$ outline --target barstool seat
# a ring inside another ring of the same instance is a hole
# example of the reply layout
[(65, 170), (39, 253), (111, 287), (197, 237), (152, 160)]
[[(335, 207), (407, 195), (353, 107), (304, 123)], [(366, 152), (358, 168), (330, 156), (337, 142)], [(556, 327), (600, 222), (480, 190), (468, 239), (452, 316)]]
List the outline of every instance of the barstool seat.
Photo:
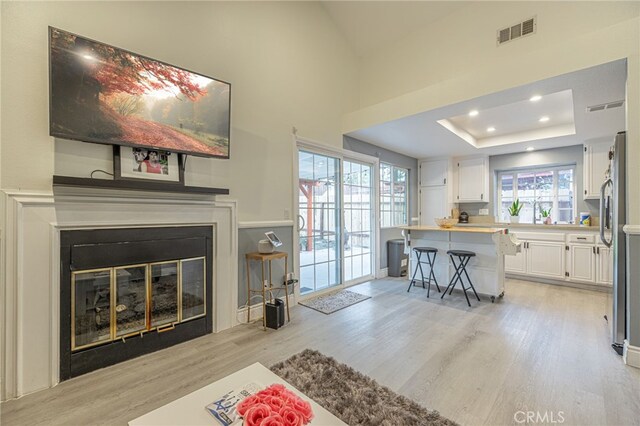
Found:
[(448, 255), (452, 255), (460, 257), (472, 257), (476, 256), (476, 253), (471, 251), (463, 250), (448, 250), (447, 253)]
[[(464, 250), (458, 250), (454, 249), (452, 250), (448, 250), (447, 252), (455, 269), (454, 275), (441, 297), (444, 298), (448, 290), (450, 295), (451, 295), (455, 287), (459, 281), (466, 299), (469, 307), (471, 306), (467, 293), (468, 288), (471, 288), (478, 301), (481, 301), (466, 270), (466, 267), (472, 257), (476, 256), (475, 252)], [(463, 272), (466, 277), (469, 285), (469, 287), (465, 287), (462, 277)], [(459, 263), (457, 265), (454, 256), (458, 258)]]
[(424, 252), (431, 253), (437, 253), (438, 251), (438, 249), (437, 248), (429, 247), (416, 247), (412, 249), (415, 250), (413, 251), (424, 253)]
[[(417, 264), (414, 270), (414, 273), (409, 285), (407, 292), (409, 292), (416, 279), (416, 275), (419, 268), (421, 275), (421, 280), (423, 288), (425, 288), (425, 279), (422, 264), (425, 263), (430, 266), (429, 275), (427, 279), (428, 286), (427, 291), (427, 298), (429, 298), (431, 285), (432, 280), (435, 284), (439, 293), (440, 289), (434, 274), (433, 268), (435, 264), (435, 260), (438, 250), (437, 248), (429, 247), (414, 247), (413, 250), (416, 254), (417, 260)], [(421, 258), (422, 254), (426, 254), (427, 261), (422, 263)]]

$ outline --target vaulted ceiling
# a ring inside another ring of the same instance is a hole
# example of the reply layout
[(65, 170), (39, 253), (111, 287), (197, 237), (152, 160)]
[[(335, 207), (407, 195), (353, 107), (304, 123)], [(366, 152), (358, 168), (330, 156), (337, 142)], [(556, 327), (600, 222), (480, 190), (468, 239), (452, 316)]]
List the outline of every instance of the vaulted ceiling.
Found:
[(464, 1), (321, 1), (324, 7), (332, 18), (356, 54), (361, 57), (365, 56), (378, 48), (400, 40), (412, 32), (422, 28), (457, 11), (471, 3)]

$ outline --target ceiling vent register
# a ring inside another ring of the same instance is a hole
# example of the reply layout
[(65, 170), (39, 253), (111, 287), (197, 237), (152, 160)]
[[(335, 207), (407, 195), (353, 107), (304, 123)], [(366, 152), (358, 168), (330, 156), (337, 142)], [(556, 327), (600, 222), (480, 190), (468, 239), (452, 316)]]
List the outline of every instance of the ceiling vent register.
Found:
[(515, 39), (527, 36), (535, 33), (537, 25), (536, 24), (536, 17), (531, 18), (505, 28), (499, 29), (497, 32), (497, 44), (498, 46)]
[(620, 101), (615, 101), (607, 103), (597, 105), (587, 106), (586, 109), (587, 112), (594, 112), (606, 110), (616, 108), (618, 108), (624, 105), (624, 100), (618, 100)]

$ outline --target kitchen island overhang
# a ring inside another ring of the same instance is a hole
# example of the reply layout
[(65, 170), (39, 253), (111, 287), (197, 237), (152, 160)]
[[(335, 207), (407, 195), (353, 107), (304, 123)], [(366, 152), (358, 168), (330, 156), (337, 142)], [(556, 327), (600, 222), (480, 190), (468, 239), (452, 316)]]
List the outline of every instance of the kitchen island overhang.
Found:
[(504, 255), (514, 255), (520, 251), (520, 244), (514, 236), (508, 233), (508, 228), (464, 227), (443, 228), (435, 226), (405, 226), (400, 228), (405, 236), (405, 244), (410, 251), (409, 280), (413, 274), (417, 260), (416, 254), (413, 248), (418, 247), (433, 247), (438, 249), (434, 267), (434, 272), (438, 282), (446, 286), (454, 275), (455, 269), (447, 253), (448, 250), (465, 250), (475, 252), (476, 256), (471, 260), (466, 269), (478, 293), (489, 297), (492, 302), (497, 298), (504, 295), (505, 269)]

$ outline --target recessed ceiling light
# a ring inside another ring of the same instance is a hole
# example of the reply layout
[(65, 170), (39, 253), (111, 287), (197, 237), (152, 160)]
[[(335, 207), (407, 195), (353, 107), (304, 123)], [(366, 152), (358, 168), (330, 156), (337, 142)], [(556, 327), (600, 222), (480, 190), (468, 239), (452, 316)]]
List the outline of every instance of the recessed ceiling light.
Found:
[(471, 110), (473, 111), (470, 111), (468, 115), (472, 117), (476, 116), (480, 113), (476, 110)]
[(540, 100), (543, 97), (539, 95), (535, 95), (530, 98), (531, 103), (532, 102), (536, 102)]
[(487, 132), (494, 132), (496, 130), (495, 127), (488, 127), (487, 130)]
[(544, 122), (548, 122), (550, 118), (548, 116), (544, 116), (539, 119), (539, 122), (544, 123)]
[(535, 148), (530, 146), (531, 147), (527, 147), (526, 150), (527, 151), (534, 151)]

